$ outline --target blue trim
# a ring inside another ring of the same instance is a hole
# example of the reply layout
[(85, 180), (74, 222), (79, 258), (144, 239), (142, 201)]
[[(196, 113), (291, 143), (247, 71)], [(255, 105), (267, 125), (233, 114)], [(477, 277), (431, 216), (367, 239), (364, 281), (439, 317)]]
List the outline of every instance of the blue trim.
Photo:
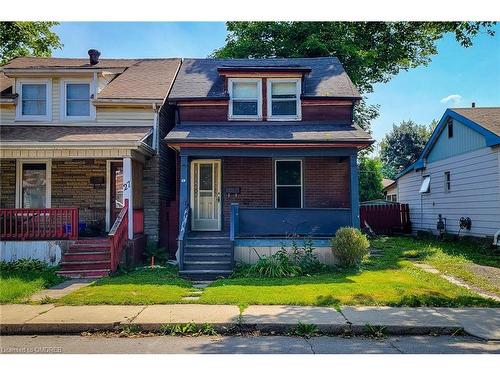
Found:
[(233, 241), (235, 240), (239, 233), (239, 204), (237, 203), (231, 203), (230, 206), (230, 240)]
[(179, 199), (179, 231), (182, 224), (184, 212), (185, 208), (189, 206), (190, 202), (189, 203), (190, 198), (189, 193), (190, 176), (190, 172), (189, 161), (187, 156), (182, 156), (181, 154), (180, 161), (180, 176)]
[(351, 204), (352, 226), (356, 228), (360, 228), (359, 202), (359, 182), (357, 160), (357, 155), (350, 155), (350, 168)]
[[(285, 238), (255, 238), (249, 239), (241, 238), (239, 239), (235, 239), (235, 246), (259, 247), (262, 246), (274, 246), (278, 247), (282, 246), (291, 246), (293, 239)], [(330, 239), (314, 239), (313, 237), (312, 241), (314, 247), (331, 247)], [(299, 238), (294, 241), (300, 246), (304, 240), (303, 238)]]
[(180, 156), (191, 156), (199, 158), (212, 158), (230, 156), (261, 157), (288, 157), (311, 156), (349, 156), (356, 155), (357, 150), (353, 148), (279, 148), (275, 149), (271, 148), (206, 148), (195, 148), (183, 147), (180, 151)]

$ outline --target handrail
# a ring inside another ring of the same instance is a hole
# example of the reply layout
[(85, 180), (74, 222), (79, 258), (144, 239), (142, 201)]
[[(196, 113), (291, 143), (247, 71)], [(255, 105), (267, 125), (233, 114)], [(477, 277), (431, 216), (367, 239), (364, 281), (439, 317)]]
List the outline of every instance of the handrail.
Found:
[(184, 266), (184, 244), (185, 238), (187, 231), (190, 214), (190, 210), (189, 206), (184, 209), (183, 217), (180, 228), (178, 240), (179, 260), (179, 270), (183, 270)]
[(111, 272), (115, 272), (117, 270), (121, 255), (127, 243), (128, 237), (128, 200), (125, 200), (125, 205), (121, 210), (108, 235), (110, 242)]
[(0, 238), (3, 240), (46, 240), (65, 239), (74, 240), (78, 239), (78, 231), (79, 219), (78, 208), (18, 208), (14, 209), (8, 208), (2, 208), (0, 211)]

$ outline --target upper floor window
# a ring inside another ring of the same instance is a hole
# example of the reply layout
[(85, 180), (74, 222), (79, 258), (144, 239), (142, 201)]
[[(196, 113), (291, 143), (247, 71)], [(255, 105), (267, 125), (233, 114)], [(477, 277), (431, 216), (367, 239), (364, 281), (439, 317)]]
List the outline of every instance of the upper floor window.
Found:
[(297, 79), (268, 79), (268, 118), (272, 120), (297, 120), (301, 118), (300, 96), (301, 90), (301, 81), (298, 77)]
[(261, 79), (229, 79), (228, 84), (228, 89), (230, 98), (229, 111), (229, 119), (260, 119), (262, 116), (262, 94)]
[(445, 182), (444, 188), (445, 192), (449, 193), (451, 190), (451, 174), (448, 170), (447, 172), (444, 172)]
[(68, 120), (86, 120), (93, 118), (93, 108), (90, 101), (92, 89), (91, 83), (87, 81), (64, 81), (62, 87), (62, 97), (63, 101), (62, 106), (62, 118)]
[(19, 101), (16, 110), (16, 120), (41, 121), (49, 121), (51, 117), (50, 111), (51, 109), (50, 105), (51, 101), (51, 84), (49, 80), (18, 80), (16, 86), (16, 90), (19, 95)]

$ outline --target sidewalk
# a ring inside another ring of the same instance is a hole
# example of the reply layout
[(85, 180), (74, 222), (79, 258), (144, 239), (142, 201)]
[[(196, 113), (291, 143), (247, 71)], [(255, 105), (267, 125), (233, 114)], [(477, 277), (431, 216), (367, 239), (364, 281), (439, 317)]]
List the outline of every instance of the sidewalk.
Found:
[(319, 307), (283, 306), (279, 305), (267, 306), (251, 305), (240, 314), (239, 307), (232, 305), (204, 305), (194, 304), (131, 306), (57, 306), (48, 305), (0, 305), (0, 333), (5, 334), (52, 334), (75, 333), (98, 330), (118, 330), (128, 325), (138, 326), (145, 330), (159, 329), (162, 325), (181, 323), (211, 324), (219, 331), (223, 332), (237, 325), (245, 329), (254, 329), (268, 332), (287, 333), (299, 322), (316, 325), (321, 332), (337, 334), (349, 332), (356, 333), (365, 333), (368, 325), (374, 327), (385, 327), (383, 333), (404, 335), (408, 334), (453, 333), (462, 329), (469, 334), (487, 340), (500, 340), (500, 309), (488, 308), (402, 308), (380, 307), (344, 307), (340, 313), (333, 308)]

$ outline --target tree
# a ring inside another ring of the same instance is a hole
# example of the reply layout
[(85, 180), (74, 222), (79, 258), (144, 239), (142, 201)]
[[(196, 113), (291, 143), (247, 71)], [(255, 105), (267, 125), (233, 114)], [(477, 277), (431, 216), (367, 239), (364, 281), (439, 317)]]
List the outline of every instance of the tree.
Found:
[[(229, 58), (309, 57), (337, 56), (342, 63), (353, 82), (363, 94), (373, 92), (373, 84), (387, 82), (400, 71), (428, 64), (437, 52), (436, 42), (447, 33), (454, 33), (456, 41), (465, 47), (472, 46), (473, 38), (479, 33), (485, 31), (490, 35), (494, 35), (493, 22), (227, 22), (228, 35), (224, 46), (213, 53), (214, 57)], [(365, 105), (357, 109), (358, 117), (365, 118), (378, 113), (378, 107)], [(363, 125), (366, 131), (370, 126)]]
[(385, 135), (380, 144), (381, 148), (380, 154), (381, 160), (384, 166), (383, 171), (385, 177), (394, 179), (396, 174), (400, 172), (417, 160), (425, 146), (435, 126), (435, 121), (429, 126), (416, 124), (413, 120), (403, 121), (398, 125), (393, 124), (393, 129)]
[(365, 201), (383, 198), (382, 185), (382, 162), (377, 158), (372, 158), (364, 156), (360, 156), (358, 164), (359, 178), (359, 187), (360, 201)]
[(63, 48), (58, 36), (50, 29), (59, 23), (55, 22), (0, 22), (0, 64), (4, 64), (11, 59), (21, 56), (51, 56), (52, 50), (58, 48)]

